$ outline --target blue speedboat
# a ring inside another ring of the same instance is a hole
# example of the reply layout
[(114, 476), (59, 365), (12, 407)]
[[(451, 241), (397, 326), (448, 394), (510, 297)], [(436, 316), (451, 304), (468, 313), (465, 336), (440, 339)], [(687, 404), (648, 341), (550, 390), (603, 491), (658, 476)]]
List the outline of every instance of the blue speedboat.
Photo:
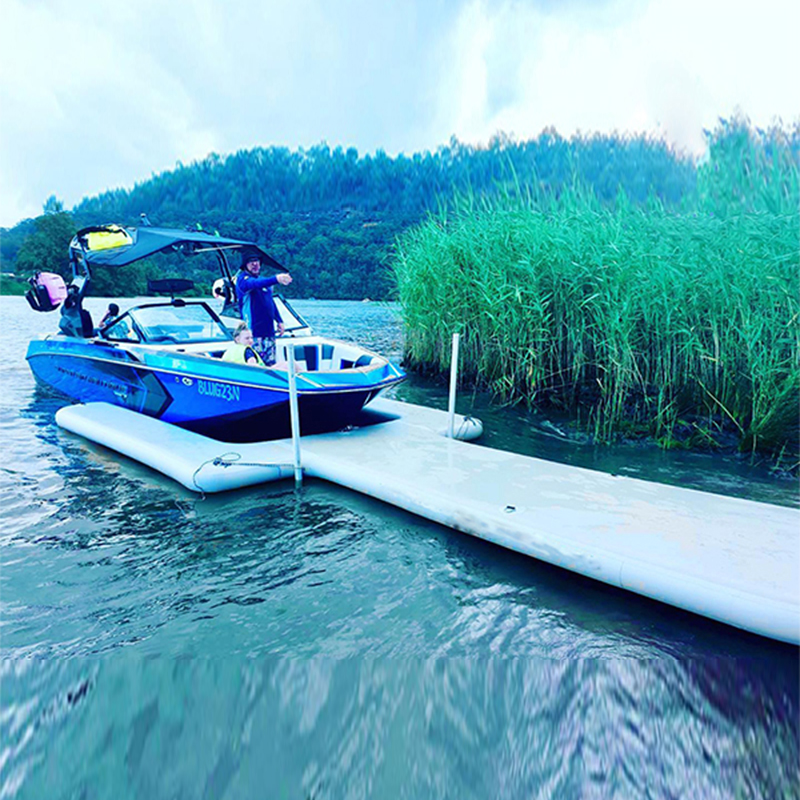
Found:
[[(387, 388), (405, 379), (404, 373), (385, 358), (355, 345), (317, 336), (287, 302), (276, 298), (286, 329), (276, 342), (277, 366), (267, 368), (234, 363), (221, 359), (233, 340), (230, 328), (206, 302), (174, 298), (131, 307), (98, 332), (86, 325), (85, 313), (82, 328), (45, 336), (31, 342), (26, 356), (37, 381), (79, 402), (106, 401), (224, 441), (244, 442), (289, 436), (288, 349), (294, 347), (301, 429), (303, 434), (337, 430), (354, 422), (365, 405)], [(123, 266), (161, 251), (178, 251), (185, 254), (212, 253), (218, 257), (225, 281), (233, 281), (226, 257), (244, 247), (258, 249), (265, 264), (284, 269), (253, 243), (192, 232), (147, 227), (125, 228), (106, 226), (81, 230), (69, 245), (76, 290), (67, 297), (80, 296), (91, 265)], [(150, 282), (150, 289), (167, 291), (189, 287), (187, 281)]]

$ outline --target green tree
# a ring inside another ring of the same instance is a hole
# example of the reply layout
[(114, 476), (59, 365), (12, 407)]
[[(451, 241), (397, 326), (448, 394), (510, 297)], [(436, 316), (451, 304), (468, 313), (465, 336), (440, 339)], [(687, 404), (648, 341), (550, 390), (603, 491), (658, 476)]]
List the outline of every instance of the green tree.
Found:
[(43, 207), (44, 213), (45, 215), (52, 214), (56, 214), (64, 212), (64, 203), (57, 199), (55, 195), (51, 195), (46, 201)]
[(16, 272), (20, 274), (33, 273), (40, 271), (60, 273), (68, 282), (71, 275), (68, 251), (69, 243), (77, 229), (71, 214), (63, 211), (54, 210), (57, 202), (53, 196), (45, 206), (46, 210), (51, 200), (55, 201), (50, 211), (35, 219), (35, 230), (22, 244), (16, 257)]
[(705, 131), (709, 147), (709, 158), (698, 168), (697, 189), (700, 208), (723, 218), (749, 212), (767, 212), (775, 214), (794, 214), (800, 204), (800, 125), (788, 131), (776, 126), (765, 131), (751, 126), (746, 118), (738, 116), (730, 120), (720, 120), (718, 127), (712, 132)]
[[(37, 271), (59, 273), (69, 283), (72, 277), (68, 253), (69, 243), (77, 229), (71, 214), (58, 209), (62, 206), (53, 195), (45, 205), (45, 213), (34, 220), (35, 230), (22, 243), (15, 262), (16, 270), (20, 275), (31, 275)], [(92, 267), (88, 293), (96, 296), (127, 297), (142, 295), (146, 292), (146, 277), (158, 275), (151, 262), (147, 260), (121, 268)]]
[(142, 296), (146, 294), (147, 279), (148, 275), (152, 277), (158, 274), (154, 269), (152, 263), (148, 259), (121, 267), (92, 267), (91, 272), (91, 277), (89, 285), (89, 293), (94, 296), (118, 298)]

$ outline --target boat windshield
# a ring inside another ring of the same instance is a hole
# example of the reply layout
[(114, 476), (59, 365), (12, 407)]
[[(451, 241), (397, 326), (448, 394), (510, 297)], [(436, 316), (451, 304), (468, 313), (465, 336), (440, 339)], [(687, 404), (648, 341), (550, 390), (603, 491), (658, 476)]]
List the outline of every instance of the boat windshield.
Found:
[(209, 311), (203, 304), (188, 304), (181, 306), (170, 305), (142, 306), (132, 309), (104, 331), (105, 338), (114, 340), (135, 341), (143, 343), (184, 343), (230, 342), (231, 334)]

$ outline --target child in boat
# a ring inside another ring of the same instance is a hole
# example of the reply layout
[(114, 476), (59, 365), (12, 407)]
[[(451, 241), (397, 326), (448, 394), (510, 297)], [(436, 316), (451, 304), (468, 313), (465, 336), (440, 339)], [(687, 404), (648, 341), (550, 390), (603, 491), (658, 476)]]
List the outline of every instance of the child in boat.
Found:
[(252, 332), (245, 322), (241, 322), (234, 333), (234, 341), (228, 348), (223, 356), (223, 360), (230, 361), (234, 363), (245, 364), (255, 366), (266, 366), (257, 351), (255, 350), (253, 336)]
[(101, 329), (112, 322), (119, 315), (120, 311), (118, 304), (111, 302), (108, 306), (107, 310), (97, 327)]

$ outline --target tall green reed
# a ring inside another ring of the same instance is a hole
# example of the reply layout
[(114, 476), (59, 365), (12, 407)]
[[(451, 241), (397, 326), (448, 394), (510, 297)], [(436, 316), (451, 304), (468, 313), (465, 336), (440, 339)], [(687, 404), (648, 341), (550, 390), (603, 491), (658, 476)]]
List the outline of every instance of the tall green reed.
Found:
[(671, 442), (676, 425), (684, 423), (702, 432), (726, 426), (739, 432), (743, 448), (797, 453), (800, 397), (800, 297), (798, 290), (798, 213), (752, 212), (717, 216), (705, 210), (673, 214), (654, 201), (643, 208), (631, 205), (622, 194), (613, 208), (602, 206), (591, 193), (578, 187), (556, 199), (513, 194), (490, 201), (468, 196), (457, 198), (452, 207), (408, 232), (398, 243), (393, 265), (407, 330), (406, 362), (423, 370), (443, 371), (448, 368), (450, 333), (462, 332), (463, 378), (495, 392), (503, 401), (556, 404), (580, 416), (601, 440), (632, 429), (646, 429), (664, 442)]

